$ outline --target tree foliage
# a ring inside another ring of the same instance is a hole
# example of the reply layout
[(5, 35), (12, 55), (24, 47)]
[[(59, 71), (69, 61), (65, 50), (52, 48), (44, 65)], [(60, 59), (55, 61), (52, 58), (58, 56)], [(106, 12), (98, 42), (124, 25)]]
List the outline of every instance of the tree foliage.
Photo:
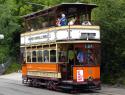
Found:
[[(21, 26), (22, 22), (20, 17), (29, 13), (33, 12), (62, 3), (67, 2), (81, 2), (92, 3), (96, 3), (99, 7), (95, 9), (94, 10), (92, 14), (92, 20), (95, 20), (101, 28), (101, 32), (102, 50), (102, 62), (101, 66), (102, 74), (102, 80), (114, 83), (118, 82), (119, 79), (121, 79), (121, 76), (125, 75), (125, 69), (124, 71), (125, 65), (125, 11), (124, 13), (125, 7), (124, 8), (125, 2), (125, 0), (0, 0), (0, 33), (4, 34), (5, 35), (5, 39), (3, 40), (1, 40), (0, 51), (0, 59), (9, 56), (13, 56), (17, 58), (19, 58), (19, 51), (20, 35), (19, 35), (22, 29)], [(125, 83), (125, 82), (120, 80), (120, 82)]]
[[(112, 83), (116, 83), (117, 79), (121, 78), (121, 76), (124, 76), (125, 60), (125, 53), (124, 55), (125, 49), (125, 41), (124, 43), (125, 37), (125, 22), (124, 9), (123, 4), (124, 6), (125, 1), (119, 0), (121, 1), (111, 0), (107, 0), (99, 2), (99, 8), (96, 14), (99, 17), (96, 17), (96, 19), (101, 27), (102, 45), (102, 68), (104, 77), (103, 78), (104, 80), (109, 81), (110, 78)], [(105, 77), (109, 76), (109, 79)], [(109, 80), (106, 80), (107, 79)]]

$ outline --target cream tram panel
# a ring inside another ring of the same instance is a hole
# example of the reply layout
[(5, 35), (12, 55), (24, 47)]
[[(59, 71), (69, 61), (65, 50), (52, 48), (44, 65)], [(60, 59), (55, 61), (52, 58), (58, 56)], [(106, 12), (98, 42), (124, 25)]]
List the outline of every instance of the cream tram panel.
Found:
[[(21, 45), (26, 44), (33, 44), (51, 41), (60, 40), (75, 39), (84, 39), (82, 38), (86, 39), (84, 38), (88, 39), (86, 38), (90, 35), (92, 35), (92, 39), (98, 39), (99, 41), (100, 37), (100, 31), (96, 29), (91, 30), (89, 29), (64, 29), (60, 30), (56, 30), (42, 33), (43, 32), (36, 34), (32, 34), (28, 33), (30, 34), (28, 35), (23, 34), (23, 36), (21, 36)], [(86, 36), (87, 34), (88, 36)]]

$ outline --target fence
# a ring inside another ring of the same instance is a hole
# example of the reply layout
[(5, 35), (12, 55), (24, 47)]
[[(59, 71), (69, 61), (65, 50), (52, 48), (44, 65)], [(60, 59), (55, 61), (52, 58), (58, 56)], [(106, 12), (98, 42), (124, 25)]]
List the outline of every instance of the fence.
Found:
[(7, 61), (1, 64), (0, 65), (0, 75), (5, 74), (3, 73), (7, 70), (11, 63), (11, 58), (10, 58), (8, 59), (7, 60)]

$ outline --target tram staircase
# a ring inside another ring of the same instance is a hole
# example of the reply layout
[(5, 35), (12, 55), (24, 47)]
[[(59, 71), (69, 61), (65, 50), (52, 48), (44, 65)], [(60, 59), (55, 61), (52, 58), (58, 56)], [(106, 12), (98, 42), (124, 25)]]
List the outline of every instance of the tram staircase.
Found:
[(4, 74), (6, 70), (7, 70), (11, 63), (11, 58), (10, 58), (5, 61), (7, 62), (2, 62), (2, 64), (0, 64), (0, 75)]

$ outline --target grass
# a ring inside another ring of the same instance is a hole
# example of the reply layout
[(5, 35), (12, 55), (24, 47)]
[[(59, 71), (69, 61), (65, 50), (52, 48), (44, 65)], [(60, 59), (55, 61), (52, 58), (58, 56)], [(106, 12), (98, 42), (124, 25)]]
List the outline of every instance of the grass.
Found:
[(5, 74), (9, 74), (15, 72), (19, 72), (17, 71), (21, 69), (21, 65), (17, 63), (12, 63), (5, 72)]

